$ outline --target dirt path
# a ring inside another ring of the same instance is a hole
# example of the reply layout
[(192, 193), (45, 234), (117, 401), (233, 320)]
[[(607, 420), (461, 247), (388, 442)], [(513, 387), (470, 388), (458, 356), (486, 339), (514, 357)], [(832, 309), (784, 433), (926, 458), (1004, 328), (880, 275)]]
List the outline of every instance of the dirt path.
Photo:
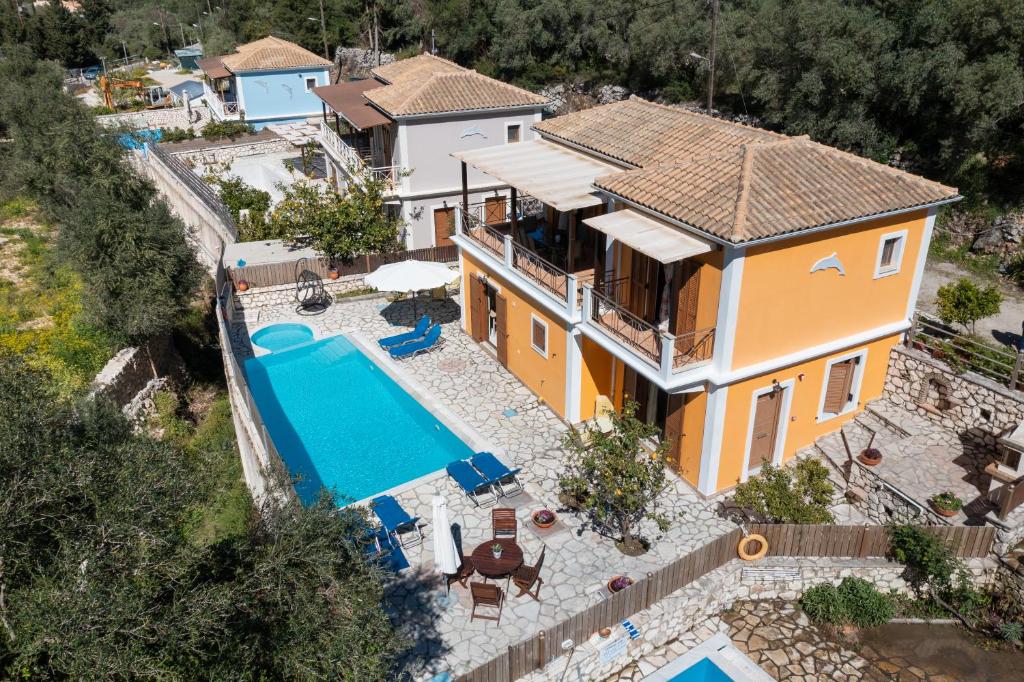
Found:
[[(977, 324), (977, 331), (980, 336), (992, 338), (1000, 343), (1014, 345), (1023, 349), (1022, 330), (1024, 323), (1024, 292), (1012, 285), (1002, 284), (1001, 289), (1004, 297), (1000, 313), (995, 316), (981, 320)], [(927, 312), (934, 313), (936, 309), (936, 297), (939, 287), (963, 277), (974, 279), (972, 275), (961, 270), (951, 263), (929, 261), (922, 281), (917, 308)]]

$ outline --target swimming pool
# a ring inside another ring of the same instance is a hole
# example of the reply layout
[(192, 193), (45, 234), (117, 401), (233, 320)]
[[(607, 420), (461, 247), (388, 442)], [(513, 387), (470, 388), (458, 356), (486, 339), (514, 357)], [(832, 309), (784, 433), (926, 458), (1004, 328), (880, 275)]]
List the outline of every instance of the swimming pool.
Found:
[(312, 341), (314, 337), (312, 330), (305, 325), (293, 323), (282, 323), (268, 326), (255, 332), (251, 337), (252, 343), (272, 352), (283, 350)]
[(244, 368), (252, 395), (268, 430), (291, 475), (299, 477), (294, 487), (304, 505), (315, 501), (323, 487), (334, 491), (341, 503), (360, 500), (444, 468), (449, 462), (470, 457), (475, 453), (346, 338), (335, 336), (246, 360)]
[(773, 682), (773, 679), (749, 658), (734, 646), (727, 635), (719, 633), (647, 676), (640, 682)]

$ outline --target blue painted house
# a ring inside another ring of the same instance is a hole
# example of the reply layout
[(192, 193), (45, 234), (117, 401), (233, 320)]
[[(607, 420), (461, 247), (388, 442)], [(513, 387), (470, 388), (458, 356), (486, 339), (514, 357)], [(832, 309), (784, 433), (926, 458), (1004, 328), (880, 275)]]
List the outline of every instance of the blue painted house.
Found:
[(233, 54), (197, 60), (204, 75), (204, 95), (214, 120), (245, 120), (259, 129), (270, 123), (298, 122), (322, 114), (322, 103), (313, 91), (314, 87), (328, 85), (331, 62), (295, 44), (272, 36), (237, 47)]

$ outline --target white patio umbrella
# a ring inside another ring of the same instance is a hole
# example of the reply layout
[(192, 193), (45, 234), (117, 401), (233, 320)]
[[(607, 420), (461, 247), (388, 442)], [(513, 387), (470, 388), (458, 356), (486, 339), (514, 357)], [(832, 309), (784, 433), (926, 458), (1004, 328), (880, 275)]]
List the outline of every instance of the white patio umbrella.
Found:
[(432, 500), (434, 565), (436, 570), (443, 574), (450, 575), (457, 572), (461, 564), (458, 551), (452, 531), (445, 497), (441, 495), (435, 495)]
[(382, 266), (364, 278), (366, 284), (380, 291), (389, 291), (407, 293), (432, 289), (450, 284), (459, 277), (459, 273), (440, 263), (409, 260)]

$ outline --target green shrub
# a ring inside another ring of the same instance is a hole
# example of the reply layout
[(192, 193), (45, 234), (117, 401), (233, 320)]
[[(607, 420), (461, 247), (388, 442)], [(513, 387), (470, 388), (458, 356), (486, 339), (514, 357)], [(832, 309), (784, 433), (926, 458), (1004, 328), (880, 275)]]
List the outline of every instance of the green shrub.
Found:
[(946, 594), (952, 587), (952, 579), (962, 566), (952, 552), (939, 538), (910, 525), (899, 525), (889, 529), (891, 555), (897, 561), (905, 565), (904, 577), (914, 590), (920, 595), (930, 588)]
[(161, 142), (176, 142), (194, 139), (196, 136), (192, 128), (176, 128), (163, 129), (162, 132)]
[(845, 625), (852, 624), (863, 628), (876, 627), (890, 621), (894, 614), (894, 607), (891, 599), (877, 590), (873, 584), (861, 578), (845, 577), (838, 587), (828, 583), (817, 585), (806, 590), (800, 600), (801, 609), (815, 622), (836, 625)]
[(838, 589), (839, 597), (845, 610), (848, 622), (863, 628), (874, 627), (881, 625), (892, 619), (894, 610), (893, 605), (889, 598), (877, 590), (873, 584), (862, 578), (848, 577), (843, 579)]
[(834, 519), (828, 508), (835, 490), (828, 481), (828, 471), (820, 461), (813, 459), (802, 459), (793, 467), (778, 467), (768, 464), (763, 465), (760, 474), (737, 486), (734, 498), (735, 503), (763, 520), (774, 523), (819, 524), (832, 523)]
[(847, 613), (837, 588), (830, 583), (824, 583), (810, 588), (805, 591), (800, 600), (801, 607), (811, 620), (817, 623), (825, 623), (835, 625), (841, 625), (847, 622)]
[(211, 121), (202, 129), (201, 134), (204, 139), (215, 140), (227, 138), (233, 140), (244, 135), (252, 134), (256, 131), (253, 126), (243, 121), (220, 121), (222, 122)]
[(1001, 623), (998, 629), (1000, 636), (1005, 640), (1014, 644), (1019, 644), (1024, 637), (1024, 625), (1018, 622)]
[(34, 207), (33, 202), (26, 197), (16, 196), (0, 203), (0, 222), (27, 217), (31, 212)]
[(998, 314), (1000, 310), (1002, 295), (994, 285), (980, 287), (968, 279), (962, 278), (956, 282), (941, 286), (937, 293), (937, 305), (939, 318), (947, 324), (958, 323), (973, 334), (978, 320)]

